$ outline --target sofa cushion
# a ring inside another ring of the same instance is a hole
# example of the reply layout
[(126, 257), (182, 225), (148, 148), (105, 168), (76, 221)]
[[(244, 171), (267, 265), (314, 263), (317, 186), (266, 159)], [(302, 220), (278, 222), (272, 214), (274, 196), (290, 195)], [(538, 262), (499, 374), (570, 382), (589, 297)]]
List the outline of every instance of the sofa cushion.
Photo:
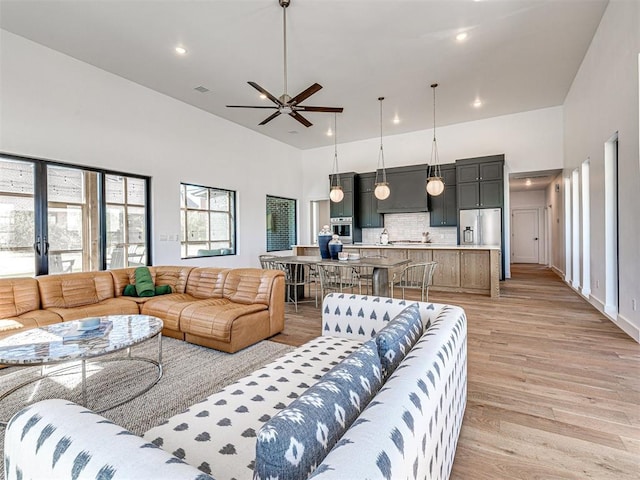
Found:
[[(150, 266), (149, 270), (156, 286), (168, 285), (172, 287), (172, 292), (179, 293), (184, 293), (188, 277), (193, 267), (179, 266)], [(131, 284), (135, 284), (135, 273), (136, 267), (125, 268), (110, 270), (109, 272), (112, 276), (114, 284), (115, 295), (119, 296), (123, 295), (123, 291), (126, 285)]]
[(180, 315), (186, 307), (198, 299), (186, 293), (174, 293), (157, 297), (151, 297), (148, 301), (141, 303), (140, 311), (142, 314), (159, 317), (164, 321), (164, 328), (177, 331), (179, 330), (180, 320)]
[(423, 333), (423, 326), (419, 310), (419, 305), (415, 303), (406, 308), (386, 325), (374, 338), (376, 342), (382, 366), (383, 377), (386, 378), (395, 370), (404, 357), (417, 341)]
[(90, 304), (72, 308), (60, 308), (52, 307), (50, 311), (60, 316), (65, 321), (75, 320), (90, 317), (112, 315), (134, 315), (139, 314), (138, 304), (133, 301), (120, 298), (110, 298), (95, 304)]
[(371, 339), (325, 375), (320, 382), (310, 388), (297, 399), (266, 423), (259, 431), (256, 444), (256, 455), (254, 479), (265, 480), (276, 478), (280, 480), (294, 480), (306, 478), (323, 459), (327, 453), (336, 443), (379, 389), (381, 384), (380, 365), (375, 342)]
[(189, 275), (186, 286), (185, 292), (197, 298), (222, 298), (224, 286), (229, 269), (206, 267), (199, 267), (192, 270)]
[(104, 300), (114, 297), (113, 278), (109, 272), (102, 271), (100, 272), (88, 272), (41, 276), (36, 278), (38, 283), (42, 307), (46, 309), (54, 307), (61, 308), (71, 308), (99, 303)]
[(260, 303), (265, 305), (269, 305), (271, 290), (273, 283), (273, 278), (284, 275), (283, 271), (256, 269), (257, 268), (247, 268), (243, 269), (232, 269), (228, 274), (224, 286), (223, 296), (235, 303), (246, 304), (253, 304)]
[(231, 340), (231, 332), (234, 321), (242, 316), (264, 311), (264, 322), (268, 324), (268, 307), (263, 304), (238, 304), (222, 298), (218, 299), (199, 300), (186, 306), (182, 311), (180, 315), (180, 330), (184, 333), (201, 336), (227, 342)]
[[(309, 342), (204, 400), (190, 407), (187, 411), (174, 416), (163, 424), (148, 431), (144, 438), (212, 476), (217, 480), (243, 479), (251, 478), (254, 466), (256, 433), (263, 424), (320, 379), (334, 365), (360, 346), (360, 342), (334, 337), (319, 337)], [(210, 375), (218, 375), (213, 364)]]
[(446, 306), (409, 353), (372, 401), (311, 476), (314, 480), (338, 480), (356, 478), (379, 480), (416, 478), (443, 479), (449, 478), (465, 408), (466, 399), (466, 319), (459, 308)]
[(39, 309), (40, 305), (37, 280), (30, 278), (9, 278), (7, 279), (0, 279), (0, 319), (18, 316), (29, 311)]

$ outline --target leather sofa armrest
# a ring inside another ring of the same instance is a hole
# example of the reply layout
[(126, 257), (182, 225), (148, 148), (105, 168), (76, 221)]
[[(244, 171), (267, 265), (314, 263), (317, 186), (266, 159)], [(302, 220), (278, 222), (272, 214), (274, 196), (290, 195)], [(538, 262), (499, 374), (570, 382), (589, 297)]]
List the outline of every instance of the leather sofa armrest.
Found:
[(270, 332), (270, 336), (274, 335), (284, 330), (285, 290), (285, 280), (283, 274), (274, 277), (269, 300), (269, 312)]

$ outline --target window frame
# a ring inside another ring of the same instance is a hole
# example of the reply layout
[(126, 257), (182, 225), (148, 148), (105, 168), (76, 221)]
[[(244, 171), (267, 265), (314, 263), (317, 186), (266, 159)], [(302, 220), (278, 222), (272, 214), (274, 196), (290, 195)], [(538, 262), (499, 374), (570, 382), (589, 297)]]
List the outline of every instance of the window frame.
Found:
[[(34, 210), (36, 235), (41, 231), (48, 231), (47, 219), (44, 214), (48, 207), (47, 182), (46, 178), (48, 166), (76, 169), (95, 173), (99, 175), (97, 198), (99, 213), (98, 223), (100, 248), (99, 272), (107, 270), (107, 248), (105, 183), (107, 174), (142, 179), (145, 183), (145, 242), (147, 247), (146, 258), (146, 264), (149, 266), (153, 265), (153, 256), (151, 208), (152, 199), (151, 195), (152, 187), (152, 177), (138, 174), (107, 169), (93, 166), (60, 161), (44, 158), (22, 156), (0, 151), (0, 157), (15, 161), (28, 162), (34, 165)], [(45, 256), (41, 256), (36, 262), (36, 275), (48, 274), (48, 266)]]
[[(180, 182), (180, 215), (181, 219), (180, 254), (180, 259), (207, 258), (233, 256), (237, 255), (237, 191), (229, 189), (217, 187), (213, 187), (185, 182)], [(211, 246), (212, 243), (220, 243), (228, 240), (218, 240), (212, 239), (211, 232), (211, 213), (224, 213), (228, 216), (230, 229), (228, 241), (231, 246), (222, 248), (230, 249), (230, 253), (222, 253), (207, 255), (188, 255), (189, 244), (201, 244), (206, 243), (209, 248), (206, 250), (214, 250)], [(207, 240), (190, 241), (188, 238), (188, 212), (206, 212), (207, 216)], [(190, 208), (186, 205), (186, 188), (192, 187), (205, 189), (207, 194), (207, 208)], [(229, 206), (228, 210), (216, 210), (211, 208), (211, 195), (212, 191), (226, 193), (229, 198)], [(182, 219), (184, 216), (184, 225), (182, 225)], [(185, 201), (183, 205), (183, 197)], [(184, 198), (183, 191), (185, 192)]]

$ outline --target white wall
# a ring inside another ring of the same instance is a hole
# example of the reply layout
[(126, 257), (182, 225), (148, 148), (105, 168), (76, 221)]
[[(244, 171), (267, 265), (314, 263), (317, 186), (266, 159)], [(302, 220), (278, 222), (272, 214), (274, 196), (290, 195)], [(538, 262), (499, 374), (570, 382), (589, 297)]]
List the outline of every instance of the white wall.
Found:
[[(640, 342), (640, 216), (637, 209), (640, 204), (639, 130), (638, 116), (639, 98), (638, 52), (640, 52), (640, 2), (629, 0), (611, 0), (565, 101), (565, 177), (585, 160), (590, 158), (590, 192), (591, 300), (601, 310), (605, 299), (604, 206), (604, 143), (618, 131), (619, 141), (618, 161), (619, 221), (619, 270), (620, 274), (619, 312), (614, 321)], [(632, 300), (636, 301), (638, 309), (632, 310)]]
[[(95, 166), (152, 177), (153, 260), (155, 264), (189, 264), (223, 266), (258, 265), (257, 256), (266, 249), (265, 196), (269, 194), (300, 199), (302, 190), (300, 182), (293, 180), (302, 176), (301, 151), (156, 92), (5, 31), (0, 31), (1, 59), (0, 114), (0, 152), (56, 160), (80, 165)], [(159, 242), (160, 235), (178, 235), (180, 227), (179, 206), (179, 185), (180, 181), (237, 190), (238, 232), (238, 256), (181, 260), (179, 241)]]
[(548, 207), (549, 226), (548, 230), (549, 234), (549, 264), (560, 276), (564, 275), (564, 267), (565, 263), (564, 250), (564, 195), (564, 184), (562, 174), (559, 174), (551, 183), (547, 188), (545, 192), (546, 204)]

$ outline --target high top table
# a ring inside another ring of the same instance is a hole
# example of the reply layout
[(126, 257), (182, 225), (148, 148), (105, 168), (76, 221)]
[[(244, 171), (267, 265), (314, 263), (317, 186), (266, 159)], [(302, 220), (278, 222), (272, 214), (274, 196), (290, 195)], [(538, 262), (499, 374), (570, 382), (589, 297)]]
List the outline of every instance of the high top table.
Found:
[(373, 296), (389, 297), (389, 269), (401, 266), (409, 263), (410, 259), (376, 258), (369, 258), (363, 257), (357, 260), (336, 260), (324, 259), (318, 256), (283, 256), (277, 258), (277, 262), (297, 264), (316, 264), (325, 265), (363, 267), (372, 267), (372, 286)]
[[(86, 362), (110, 353), (125, 350), (127, 355), (108, 360), (135, 360), (150, 363), (156, 366), (157, 374), (145, 388), (121, 399), (118, 403), (102, 408), (98, 413), (121, 405), (143, 394), (156, 384), (162, 376), (162, 333), (163, 323), (161, 319), (145, 315), (112, 315), (99, 317), (100, 322), (98, 327), (91, 329), (85, 328), (82, 320), (64, 322), (22, 331), (0, 340), (0, 364), (25, 367), (32, 366), (41, 366), (40, 377), (23, 382), (0, 395), (0, 401), (16, 391), (47, 376), (45, 366), (75, 361), (80, 361), (82, 388), (82, 404), (87, 407), (86, 376)], [(141, 357), (135, 357), (131, 355), (130, 347), (155, 337), (158, 339), (158, 355), (157, 360)], [(77, 368), (76, 364), (67, 368)], [(0, 425), (7, 423), (0, 420)], [(57, 370), (53, 375), (61, 371)]]

